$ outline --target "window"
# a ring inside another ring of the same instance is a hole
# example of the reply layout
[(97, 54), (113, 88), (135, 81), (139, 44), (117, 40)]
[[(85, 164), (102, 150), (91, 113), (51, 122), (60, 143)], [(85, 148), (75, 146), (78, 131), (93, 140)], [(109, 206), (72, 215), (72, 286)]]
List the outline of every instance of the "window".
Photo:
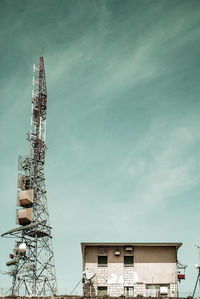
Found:
[(107, 265), (107, 256), (98, 256), (98, 266), (101, 267), (106, 267)]
[(131, 286), (126, 287), (128, 286), (124, 287), (124, 294), (125, 296), (129, 296), (134, 297), (134, 288), (135, 287)]
[(151, 297), (158, 297), (159, 293), (160, 286), (158, 285), (148, 284), (150, 285), (146, 285), (146, 296)]
[(104, 286), (100, 286), (98, 287), (98, 291), (97, 295), (100, 296), (106, 296), (107, 294), (107, 287)]
[(161, 295), (167, 295), (168, 293), (169, 285), (166, 285), (162, 284), (164, 285), (160, 284), (162, 285), (147, 284), (146, 287), (146, 296), (149, 297), (159, 297)]
[(133, 266), (133, 256), (124, 256), (124, 266), (126, 267)]

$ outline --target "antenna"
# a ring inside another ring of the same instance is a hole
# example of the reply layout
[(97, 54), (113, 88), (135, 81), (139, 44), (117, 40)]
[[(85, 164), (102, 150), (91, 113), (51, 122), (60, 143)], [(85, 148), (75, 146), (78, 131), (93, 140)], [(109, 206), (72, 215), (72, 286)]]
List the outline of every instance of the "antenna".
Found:
[(41, 55), (39, 65), (33, 67), (34, 75), (33, 81), (31, 130), (27, 138), (30, 143), (30, 154), (23, 157), (21, 155), (18, 161), (18, 169), (20, 173), (18, 177), (18, 196), (17, 219), (18, 227), (1, 235), (4, 236), (9, 236), (16, 239), (12, 254), (9, 255), (10, 259), (7, 264), (10, 270), (9, 272), (12, 277), (11, 295), (18, 295), (18, 294), (43, 296), (57, 294), (57, 287), (54, 258), (52, 243), (52, 236), (47, 203), (47, 195), (44, 169), (45, 171), (46, 143), (46, 123), (47, 95), (46, 80), (43, 55), (43, 51), (41, 48)]
[(96, 274), (95, 273), (93, 269), (89, 268), (87, 268), (83, 273), (83, 277), (82, 281), (84, 285), (87, 285), (89, 282), (89, 292), (91, 298), (92, 295), (92, 280)]
[[(87, 270), (83, 272), (83, 277), (73, 289), (70, 294), (71, 296), (75, 290), (79, 285), (81, 281), (84, 283), (89, 282), (90, 284), (90, 288), (91, 286), (91, 281), (92, 279), (95, 275), (95, 273), (93, 269), (85, 269)], [(91, 288), (90, 290), (90, 295), (91, 293)]]
[(93, 269), (86, 269), (85, 274), (85, 276), (86, 280), (90, 281), (95, 275), (95, 273)]
[(198, 271), (196, 282), (194, 288), (194, 290), (192, 295), (193, 299), (196, 291), (196, 290), (198, 282), (199, 282), (199, 289), (200, 287), (200, 246), (196, 245), (193, 245), (197, 248), (199, 260), (199, 264), (196, 264), (195, 266)]

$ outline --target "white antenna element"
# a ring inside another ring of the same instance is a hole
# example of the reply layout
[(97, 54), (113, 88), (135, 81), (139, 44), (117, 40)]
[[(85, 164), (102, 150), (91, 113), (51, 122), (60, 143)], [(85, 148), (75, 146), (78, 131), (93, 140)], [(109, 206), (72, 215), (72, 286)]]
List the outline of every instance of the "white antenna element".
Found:
[[(35, 97), (37, 97), (37, 94), (34, 93), (35, 90), (32, 90), (32, 98)], [(33, 80), (34, 82), (34, 78), (33, 76)]]
[(38, 71), (39, 73), (39, 70), (35, 65), (34, 63), (33, 66), (33, 72)]
[[(197, 264), (195, 266), (198, 271), (196, 282), (194, 288), (194, 290), (192, 296), (194, 298), (198, 282), (199, 282), (199, 287), (200, 285), (200, 264)], [(198, 250), (199, 262), (200, 263), (200, 246), (196, 245), (194, 245), (197, 249)]]
[(33, 85), (36, 85), (37, 84), (38, 86), (39, 82), (35, 80), (35, 78), (34, 76), (33, 79)]

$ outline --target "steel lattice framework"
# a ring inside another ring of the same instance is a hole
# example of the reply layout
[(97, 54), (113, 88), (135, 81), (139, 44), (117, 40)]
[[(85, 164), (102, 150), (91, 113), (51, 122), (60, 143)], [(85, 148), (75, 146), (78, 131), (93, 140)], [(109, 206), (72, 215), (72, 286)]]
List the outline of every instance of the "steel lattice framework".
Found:
[[(44, 170), (45, 164), (46, 142), (46, 121), (47, 99), (47, 93), (45, 72), (43, 55), (41, 55), (39, 65), (33, 67), (34, 74), (33, 81), (32, 104), (31, 132), (28, 133), (27, 138), (30, 142), (30, 154), (27, 156), (19, 156), (18, 165), (19, 174), (18, 177), (18, 222), (20, 226), (5, 233), (2, 236), (15, 238), (15, 243), (12, 255), (10, 254), (11, 259), (7, 264), (12, 278), (11, 295), (21, 294), (28, 295), (52, 295), (57, 294), (57, 287), (51, 230), (48, 211)], [(27, 194), (33, 194), (33, 198), (32, 202), (25, 198)], [(21, 244), (26, 247), (25, 253), (19, 250)], [(31, 216), (28, 219), (21, 215), (27, 214)]]

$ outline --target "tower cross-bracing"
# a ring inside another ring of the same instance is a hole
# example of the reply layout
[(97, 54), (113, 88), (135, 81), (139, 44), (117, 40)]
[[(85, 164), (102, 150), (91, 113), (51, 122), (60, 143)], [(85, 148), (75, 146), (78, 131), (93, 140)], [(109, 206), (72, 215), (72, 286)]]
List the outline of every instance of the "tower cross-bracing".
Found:
[(18, 176), (18, 196), (17, 219), (18, 227), (7, 232), (1, 235), (11, 237), (15, 239), (13, 251), (10, 255), (10, 260), (6, 263), (9, 269), (9, 273), (12, 277), (11, 295), (21, 294), (28, 295), (50, 295), (57, 294), (57, 288), (52, 238), (47, 202), (47, 195), (46, 191), (44, 170), (45, 166), (46, 140), (46, 122), (47, 100), (47, 93), (45, 72), (43, 55), (41, 55), (39, 65), (33, 67), (34, 76), (33, 79), (32, 104), (31, 131), (26, 135), (30, 143), (30, 151), (29, 155), (23, 157), (19, 155), (18, 166), (19, 173)]

